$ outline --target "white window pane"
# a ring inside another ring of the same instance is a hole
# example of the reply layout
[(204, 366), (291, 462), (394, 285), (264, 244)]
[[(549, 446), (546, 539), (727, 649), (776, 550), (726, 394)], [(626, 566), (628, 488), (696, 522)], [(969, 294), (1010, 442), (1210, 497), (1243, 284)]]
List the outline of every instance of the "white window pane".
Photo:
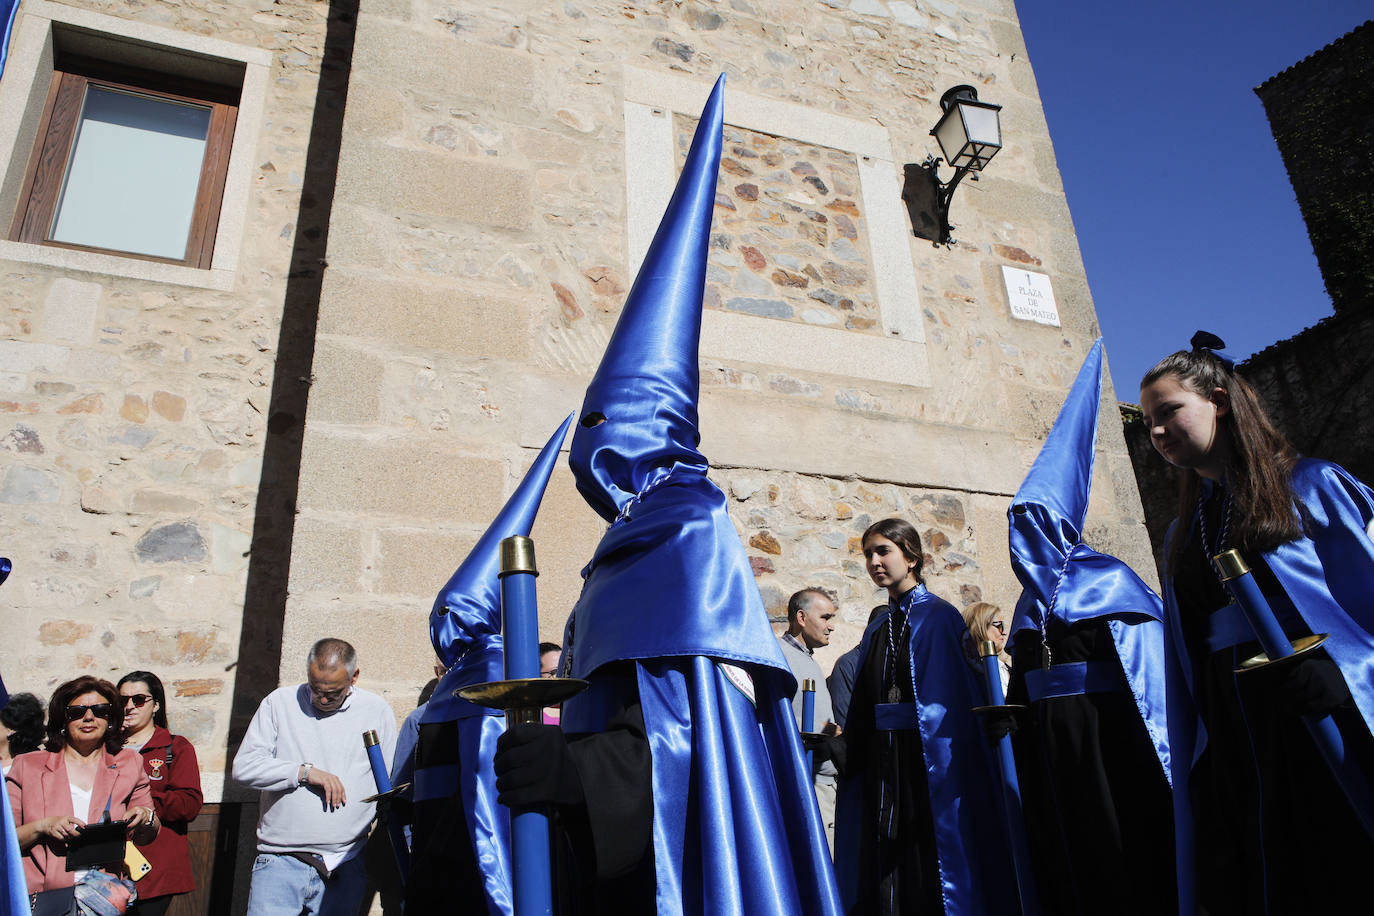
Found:
[(211, 109), (91, 86), (87, 93), (51, 237), (56, 241), (178, 259), (184, 258), (195, 199), (201, 173)]

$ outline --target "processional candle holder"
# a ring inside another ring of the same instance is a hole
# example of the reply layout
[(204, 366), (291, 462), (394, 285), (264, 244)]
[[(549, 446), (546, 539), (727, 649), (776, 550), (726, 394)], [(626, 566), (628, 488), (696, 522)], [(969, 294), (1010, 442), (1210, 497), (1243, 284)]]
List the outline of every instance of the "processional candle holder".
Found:
[(1228, 591), (1241, 609), (1264, 651), (1241, 662), (1235, 669), (1237, 673), (1262, 669), (1274, 665), (1289, 664), (1316, 649), (1326, 641), (1328, 634), (1314, 634), (1289, 641), (1254, 579), (1249, 566), (1239, 550), (1231, 549), (1215, 556), (1213, 561)]
[[(1328, 634), (1315, 634), (1290, 641), (1254, 578), (1249, 566), (1239, 551), (1232, 549), (1215, 556), (1213, 561), (1227, 590), (1246, 618), (1264, 652), (1241, 663), (1235, 672), (1250, 672), (1292, 664), (1311, 653), (1326, 641)], [(1374, 787), (1356, 759), (1346, 753), (1344, 738), (1331, 714), (1305, 714), (1302, 719), (1337, 782), (1347, 797), (1357, 818), (1370, 836), (1374, 839)]]
[(393, 798), (410, 787), (410, 782), (392, 786), (380, 744), (378, 733), (374, 730), (367, 730), (362, 733), (363, 743), (368, 756), (377, 790), (376, 794), (363, 799), (363, 803), (372, 803)]
[[(539, 676), (538, 621), (535, 582), (538, 573), (532, 539), (517, 534), (501, 541), (500, 568), (505, 680), (460, 687), (454, 695), (476, 704), (505, 711), (508, 729), (523, 724), (540, 724), (543, 707), (559, 704), (577, 695), (590, 685), (585, 680), (573, 678), (545, 678)], [(550, 916), (552, 912), (552, 883), (547, 812), (539, 809), (511, 809), (514, 911), (517, 916)]]
[[(997, 741), (994, 749), (1002, 786), (1014, 869), (1023, 916), (1034, 916), (1039, 913), (1038, 900), (1033, 877), (1018, 778), (1010, 734), (1004, 734)], [(992, 640), (984, 640), (979, 647), (990, 705), (974, 707), (973, 712), (980, 716), (1010, 715), (1015, 718), (1028, 708), (1019, 704), (1006, 704), (1003, 691), (998, 650)]]

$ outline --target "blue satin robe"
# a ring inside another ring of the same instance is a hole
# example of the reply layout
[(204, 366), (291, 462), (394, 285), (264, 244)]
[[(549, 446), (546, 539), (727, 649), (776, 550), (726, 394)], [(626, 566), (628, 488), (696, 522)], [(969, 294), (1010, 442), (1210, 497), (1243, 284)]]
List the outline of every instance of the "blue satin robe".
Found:
[[(510, 822), (507, 810), (498, 804), (493, 765), (496, 743), (505, 729), (504, 715), (499, 711), (476, 705), (453, 695), (461, 687), (503, 679), (504, 658), (499, 636), (494, 643), (464, 655), (441, 679), (421, 719), (421, 730), (442, 722), (456, 725), (458, 747), (445, 749), (445, 765), (425, 766), (423, 759), (417, 763), (412, 791), (419, 822), (420, 806), (461, 795), (464, 825), (481, 879), (481, 895), (488, 916), (513, 916), (510, 841)], [(441, 867), (418, 844), (412, 851), (412, 869)], [(477, 889), (454, 888), (455, 901)]]
[[(919, 584), (911, 596), (910, 631), (906, 647), (910, 657), (917, 724), (924, 758), (945, 916), (972, 916), (1015, 912), (1016, 902), (1002, 797), (987, 741), (971, 709), (987, 702), (962, 653), (963, 639), (967, 631), (959, 612)], [(863, 773), (847, 772), (839, 782), (835, 829), (836, 871), (846, 909), (853, 907), (859, 894), (861, 833), (877, 831), (876, 811), (864, 809)], [(861, 642), (860, 678), (867, 665), (869, 652), (883, 649), (872, 644), (875, 636), (893, 613), (893, 608), (870, 624)], [(856, 716), (852, 706), (847, 718)]]
[[(795, 683), (773, 635), (737, 535), (724, 510), (724, 495), (699, 470), (678, 466), (608, 529), (584, 573), (584, 587), (570, 623), (570, 674), (592, 681), (589, 691), (564, 703), (561, 726), (570, 734), (601, 731), (611, 713), (631, 702), (626, 691), (637, 690), (652, 755), (653, 847), (658, 914), (738, 914), (742, 916), (788, 916), (839, 913), (839, 902), (822, 823), (791, 707)], [(633, 684), (611, 671), (624, 672), (617, 662), (633, 662)], [(594, 787), (586, 787), (592, 810)]]
[[(1307, 535), (1261, 554), (1311, 633), (1330, 633), (1324, 648), (1341, 671), (1368, 733), (1374, 733), (1374, 544), (1368, 529), (1374, 518), (1374, 491), (1332, 462), (1304, 458), (1296, 465), (1291, 482)], [(1194, 658), (1184, 638), (1177, 597), (1171, 577), (1165, 579), (1164, 596), (1167, 641), (1177, 664), (1169, 666), (1170, 744), (1174, 758), (1175, 815), (1181, 898), (1195, 856), (1192, 815), (1188, 777), (1207, 744), (1206, 730), (1192, 703), (1194, 684), (1205, 655)], [(1181, 535), (1177, 520), (1170, 530), (1165, 550), (1168, 557), (1173, 538)], [(1211, 482), (1203, 480), (1204, 488), (1210, 490)]]

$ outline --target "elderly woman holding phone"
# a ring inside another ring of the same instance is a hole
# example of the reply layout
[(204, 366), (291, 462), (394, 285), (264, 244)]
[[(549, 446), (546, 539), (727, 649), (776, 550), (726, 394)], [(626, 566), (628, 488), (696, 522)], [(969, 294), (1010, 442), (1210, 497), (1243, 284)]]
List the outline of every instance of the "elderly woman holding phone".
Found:
[(154, 840), (160, 828), (140, 754), (123, 748), (123, 712), (118, 691), (108, 681), (85, 675), (58, 686), (50, 701), (45, 749), (17, 757), (6, 779), (29, 891), (34, 897), (34, 913), (68, 914), (91, 911), (83, 902), (100, 897), (122, 913), (134, 898), (134, 886), (124, 874), (122, 847), (116, 859), (68, 872), (66, 858), (82, 847), (82, 829), (105, 819), (124, 823), (128, 838), (141, 845)]

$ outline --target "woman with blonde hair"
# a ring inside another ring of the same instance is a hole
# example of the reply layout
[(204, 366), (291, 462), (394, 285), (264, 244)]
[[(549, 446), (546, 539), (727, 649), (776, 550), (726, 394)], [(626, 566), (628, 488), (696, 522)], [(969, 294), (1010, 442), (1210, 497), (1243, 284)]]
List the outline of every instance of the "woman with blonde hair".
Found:
[(981, 646), (984, 641), (992, 641), (997, 651), (1004, 697), (1008, 688), (1011, 674), (1011, 657), (1005, 650), (1010, 624), (1009, 615), (997, 605), (986, 602), (978, 602), (964, 608), (961, 613), (969, 632), (967, 646), (969, 659), (981, 676)]

